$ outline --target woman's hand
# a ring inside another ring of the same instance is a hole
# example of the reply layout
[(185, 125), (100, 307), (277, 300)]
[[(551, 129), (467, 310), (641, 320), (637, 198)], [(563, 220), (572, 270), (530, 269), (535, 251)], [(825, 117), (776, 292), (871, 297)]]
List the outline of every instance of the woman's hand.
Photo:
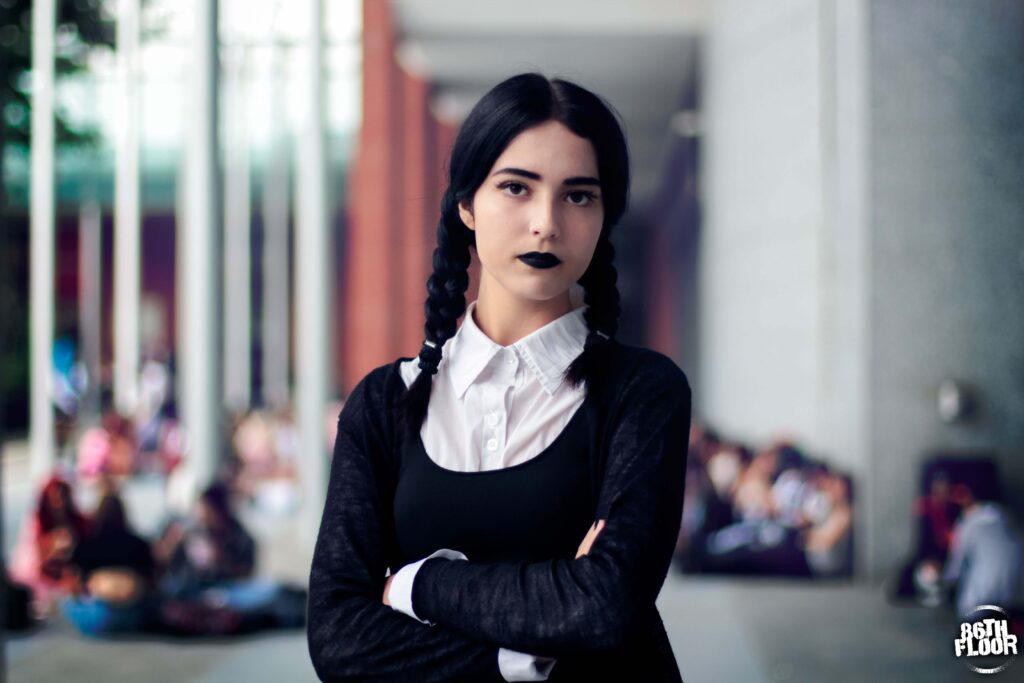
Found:
[(40, 556), (43, 561), (67, 559), (71, 554), (74, 540), (69, 530), (64, 527), (59, 527), (49, 532), (42, 534), (37, 541)]
[(577, 551), (576, 558), (577, 559), (588, 554), (593, 544), (600, 532), (605, 527), (605, 520), (602, 519), (597, 521), (588, 531)]
[(389, 591), (392, 581), (394, 574), (387, 577), (383, 593), (383, 604), (387, 606), (391, 606), (389, 598)]

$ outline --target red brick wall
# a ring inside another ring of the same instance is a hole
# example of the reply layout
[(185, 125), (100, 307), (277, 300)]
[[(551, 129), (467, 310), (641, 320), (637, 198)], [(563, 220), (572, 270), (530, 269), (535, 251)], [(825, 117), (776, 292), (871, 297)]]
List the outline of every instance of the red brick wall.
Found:
[(342, 333), (337, 341), (343, 393), (347, 393), (367, 372), (398, 357), (416, 355), (423, 340), (423, 306), (436, 236), (440, 197), (446, 183), (443, 172), (456, 129), (435, 119), (429, 109), (430, 82), (421, 77), (403, 72), (394, 55), (398, 39), (390, 1), (363, 2), (363, 120), (351, 186), (343, 300), (339, 303)]

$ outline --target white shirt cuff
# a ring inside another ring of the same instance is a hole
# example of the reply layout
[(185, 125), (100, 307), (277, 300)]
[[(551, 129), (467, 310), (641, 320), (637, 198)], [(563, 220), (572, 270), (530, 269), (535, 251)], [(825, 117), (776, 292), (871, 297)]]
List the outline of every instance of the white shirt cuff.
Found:
[[(413, 586), (417, 572), (425, 561), (437, 557), (452, 560), (467, 560), (466, 555), (460, 552), (448, 549), (441, 549), (427, 557), (401, 568), (393, 577), (388, 592), (388, 598), (392, 608), (432, 627), (433, 623), (420, 618), (414, 613), (412, 605), (412, 596)], [(520, 680), (544, 680), (542, 679), (516, 679)]]
[(501, 648), (498, 654), (499, 669), (502, 676), (506, 681), (543, 681), (547, 679), (556, 662), (554, 658), (540, 657), (512, 650)]

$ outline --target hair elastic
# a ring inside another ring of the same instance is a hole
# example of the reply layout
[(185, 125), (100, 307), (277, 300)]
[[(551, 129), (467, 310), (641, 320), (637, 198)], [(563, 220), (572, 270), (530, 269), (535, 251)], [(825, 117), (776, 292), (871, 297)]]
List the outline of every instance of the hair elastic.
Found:
[(420, 360), (418, 367), (422, 370), (428, 371), (432, 375), (438, 373), (438, 365), (442, 357), (442, 352), (437, 343), (429, 340), (425, 340), (419, 353)]
[(605, 343), (610, 340), (610, 336), (600, 331), (595, 330), (589, 333), (585, 342), (585, 348)]

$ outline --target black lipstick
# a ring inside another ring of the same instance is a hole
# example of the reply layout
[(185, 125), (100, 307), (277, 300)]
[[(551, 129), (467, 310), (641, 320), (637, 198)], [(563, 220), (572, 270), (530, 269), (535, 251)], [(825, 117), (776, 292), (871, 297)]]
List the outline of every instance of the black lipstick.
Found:
[(561, 263), (560, 259), (552, 253), (530, 252), (518, 257), (521, 261), (532, 267), (540, 269), (546, 269), (554, 267)]

